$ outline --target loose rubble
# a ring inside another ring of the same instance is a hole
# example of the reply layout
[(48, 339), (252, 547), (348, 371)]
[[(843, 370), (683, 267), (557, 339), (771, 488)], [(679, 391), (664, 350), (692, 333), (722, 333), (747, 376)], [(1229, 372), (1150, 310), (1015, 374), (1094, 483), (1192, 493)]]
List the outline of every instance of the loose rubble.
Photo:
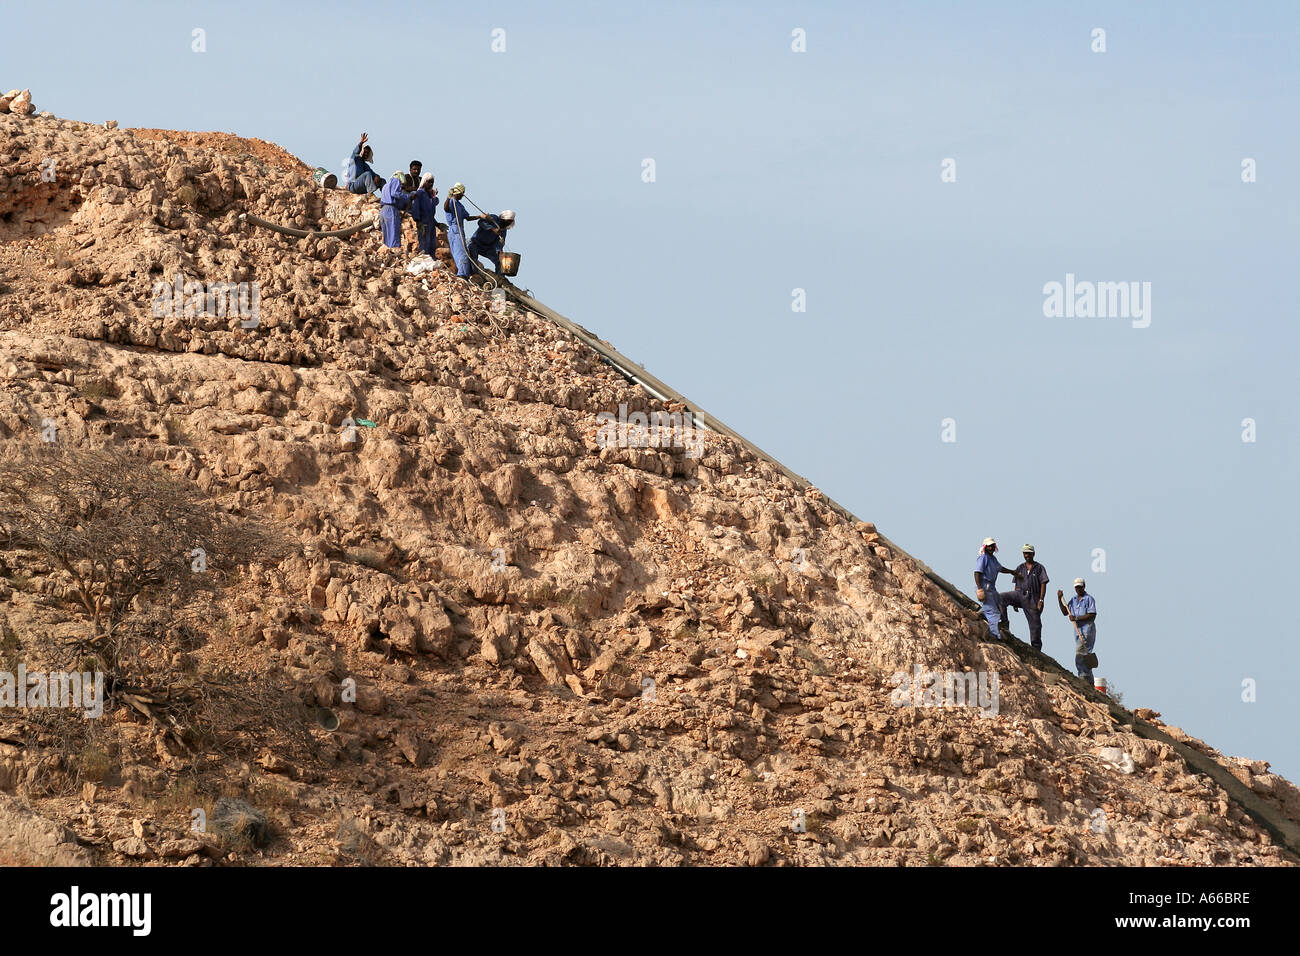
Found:
[[(28, 843), (0, 842), (0, 859), (144, 865), (296, 864), (895, 865), (1294, 865), (1297, 860), (1168, 747), (1139, 738), (1067, 680), (1032, 668), (1007, 648), (980, 642), (981, 625), (866, 524), (853, 524), (733, 441), (705, 432), (697, 458), (676, 447), (620, 447), (599, 442), (600, 412), (657, 410), (656, 402), (565, 332), (526, 311), (494, 312), (486, 295), (427, 262), (414, 272), (369, 229), (349, 239), (290, 239), (240, 222), (240, 212), (319, 233), (373, 216), (372, 200), (314, 186), (309, 167), (270, 144), (222, 134), (139, 131), (37, 116), (24, 90), (0, 101), (0, 440), (32, 438), (53, 421), (60, 442), (121, 445), (196, 483), (233, 512), (268, 522), (294, 547), (277, 567), (256, 568), (224, 591), (220, 611), (174, 661), (228, 717), (208, 747), (180, 747), (163, 725), (122, 704), (108, 711), (85, 749), (68, 755), (43, 744), (40, 724), (23, 711), (0, 710), (0, 815), (27, 814)], [(4, 658), (39, 662), (55, 638), (80, 632), (67, 574), (30, 554), (0, 551)], [(890, 695), (912, 670), (999, 675), (995, 708), (895, 705)], [(1300, 791), (1259, 762), (1226, 758), (1169, 726), (1164, 731), (1218, 759), (1247, 785), (1297, 819)], [(211, 301), (214, 284), (258, 284), (257, 308), (186, 314), (189, 282)]]

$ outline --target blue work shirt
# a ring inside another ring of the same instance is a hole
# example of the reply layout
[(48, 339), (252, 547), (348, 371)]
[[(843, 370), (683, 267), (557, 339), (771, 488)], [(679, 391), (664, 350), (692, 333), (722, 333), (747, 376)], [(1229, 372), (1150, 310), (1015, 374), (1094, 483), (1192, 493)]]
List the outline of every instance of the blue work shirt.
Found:
[(1044, 588), (1050, 580), (1044, 566), (1036, 561), (1032, 567), (1023, 561), (1016, 570), (1021, 575), (1016, 584), (1016, 590), (1022, 592), (1036, 602), (1045, 594)]
[(360, 158), (364, 147), (359, 144), (354, 150), (350, 158), (348, 170), (348, 186), (355, 182), (368, 172), (373, 174), (373, 170), (370, 165)]
[(436, 215), (437, 205), (434, 199), (427, 190), (420, 188), (413, 195), (410, 210), (411, 217), (418, 222), (430, 224), (436, 221)]
[(385, 205), (392, 205), (404, 210), (410, 205), (411, 195), (403, 190), (399, 177), (394, 176), (386, 183), (381, 192), (381, 203)]
[(456, 199), (449, 197), (444, 202), (443, 208), (447, 216), (447, 221), (449, 228), (459, 231), (463, 229), (463, 225), (468, 215), (464, 206)]
[[(1096, 604), (1094, 598), (1085, 592), (1083, 596), (1076, 595), (1070, 598), (1067, 605), (1069, 610), (1076, 618), (1082, 615), (1096, 613)], [(1085, 638), (1095, 635), (1095, 619), (1086, 623), (1075, 622)]]
[(469, 243), (476, 248), (490, 253), (498, 252), (503, 248), (504, 242), (505, 229), (496, 216), (486, 215), (479, 218), (477, 228)]
[(994, 556), (981, 552), (974, 570), (981, 575), (984, 590), (996, 590), (998, 576), (1004, 569)]

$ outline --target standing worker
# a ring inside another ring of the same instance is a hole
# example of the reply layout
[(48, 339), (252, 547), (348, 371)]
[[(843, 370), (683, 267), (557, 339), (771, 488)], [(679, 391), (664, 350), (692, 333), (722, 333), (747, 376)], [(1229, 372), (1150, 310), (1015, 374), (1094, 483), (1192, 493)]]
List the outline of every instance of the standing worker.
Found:
[(991, 537), (984, 539), (974, 572), (977, 598), (981, 605), (981, 610), (988, 623), (991, 640), (1000, 640), (998, 626), (1001, 615), (1001, 611), (997, 580), (1000, 573), (1014, 574), (1018, 573), (1001, 566), (994, 555), (997, 549), (996, 541)]
[(1067, 616), (1075, 626), (1076, 644), (1076, 652), (1075, 663), (1078, 676), (1085, 678), (1091, 686), (1094, 680), (1092, 668), (1097, 662), (1094, 653), (1096, 635), (1095, 620), (1097, 611), (1095, 599), (1087, 593), (1084, 578), (1075, 578), (1074, 583), (1075, 596), (1070, 599), (1067, 607), (1062, 601), (1063, 591), (1058, 589), (1058, 604), (1063, 615)]
[(436, 201), (437, 191), (434, 187), (434, 174), (426, 174), (423, 178), (411, 201), (410, 213), (417, 226), (417, 239), (418, 251), (434, 256), (436, 248)]
[(409, 173), (397, 171), (383, 188), (381, 195), (381, 212), (380, 217), (384, 244), (390, 248), (400, 248), (401, 240), (401, 212), (410, 206), (413, 186)]
[(486, 214), (481, 217), (479, 224), (467, 247), (469, 255), (475, 258), (484, 257), (491, 261), (498, 275), (502, 274), (500, 256), (503, 250), (507, 230), (515, 224), (515, 213), (511, 210), (506, 210), (495, 216)]
[(1023, 563), (1015, 570), (1016, 584), (1014, 591), (1000, 593), (1001, 610), (1000, 627), (1009, 632), (1007, 606), (1018, 608), (1024, 612), (1029, 629), (1031, 646), (1036, 650), (1042, 650), (1042, 633), (1041, 614), (1043, 610), (1047, 585), (1050, 580), (1043, 565), (1035, 561), (1034, 545), (1026, 543), (1022, 549)]
[(473, 272), (464, 237), (464, 222), (477, 220), (479, 216), (469, 216), (460, 200), (465, 194), (465, 186), (461, 183), (456, 183), (451, 188), (443, 206), (447, 218), (448, 240), (452, 255), (457, 267), (457, 276), (468, 280)]
[(369, 165), (369, 161), (373, 159), (373, 151), (367, 143), (368, 134), (363, 132), (360, 141), (352, 152), (348, 167), (347, 188), (350, 192), (360, 194), (369, 194), (381, 188), (382, 181)]

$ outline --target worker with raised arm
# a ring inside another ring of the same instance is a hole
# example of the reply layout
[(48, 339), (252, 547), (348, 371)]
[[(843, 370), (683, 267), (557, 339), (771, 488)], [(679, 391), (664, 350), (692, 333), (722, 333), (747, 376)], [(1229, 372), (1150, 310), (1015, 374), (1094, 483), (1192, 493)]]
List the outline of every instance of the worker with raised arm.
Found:
[(1002, 614), (997, 586), (998, 575), (1003, 572), (1015, 576), (1017, 572), (1002, 567), (994, 555), (997, 549), (996, 541), (992, 537), (984, 539), (974, 572), (976, 596), (981, 605), (981, 611), (988, 623), (990, 639), (999, 641), (999, 622)]
[(382, 181), (369, 165), (369, 161), (373, 159), (373, 151), (367, 143), (368, 134), (363, 132), (360, 141), (352, 152), (349, 163), (346, 186), (350, 192), (360, 194), (372, 193), (382, 187)]
[(1016, 584), (1014, 590), (1000, 593), (1001, 608), (1000, 627), (1009, 633), (1007, 607), (1015, 607), (1024, 613), (1029, 630), (1031, 647), (1039, 651), (1042, 647), (1042, 626), (1041, 619), (1049, 577), (1044, 566), (1035, 560), (1035, 547), (1027, 542), (1022, 549), (1023, 563), (1016, 568)]
[(1059, 607), (1063, 615), (1069, 618), (1074, 626), (1076, 639), (1076, 653), (1075, 662), (1077, 674), (1092, 684), (1094, 679), (1092, 669), (1096, 662), (1094, 651), (1096, 636), (1095, 620), (1097, 613), (1095, 598), (1086, 593), (1086, 584), (1083, 578), (1075, 578), (1074, 583), (1075, 596), (1071, 597), (1067, 605), (1062, 602), (1063, 591), (1058, 589), (1057, 594)]

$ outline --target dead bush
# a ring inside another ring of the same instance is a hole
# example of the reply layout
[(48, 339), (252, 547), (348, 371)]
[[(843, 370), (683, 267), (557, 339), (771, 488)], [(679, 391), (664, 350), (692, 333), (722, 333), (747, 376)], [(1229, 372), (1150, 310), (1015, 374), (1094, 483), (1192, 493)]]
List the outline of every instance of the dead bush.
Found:
[(102, 657), (110, 682), (146, 675), (169, 658), (169, 638), (182, 639), (204, 616), (214, 593), (232, 578), (240, 566), (256, 560), (273, 562), (280, 547), (265, 530), (224, 512), (200, 488), (121, 448), (94, 448), (34, 443), (8, 443), (0, 460), (0, 547), (30, 551), (67, 576), (69, 596), (85, 613), (94, 636), (87, 644)]

